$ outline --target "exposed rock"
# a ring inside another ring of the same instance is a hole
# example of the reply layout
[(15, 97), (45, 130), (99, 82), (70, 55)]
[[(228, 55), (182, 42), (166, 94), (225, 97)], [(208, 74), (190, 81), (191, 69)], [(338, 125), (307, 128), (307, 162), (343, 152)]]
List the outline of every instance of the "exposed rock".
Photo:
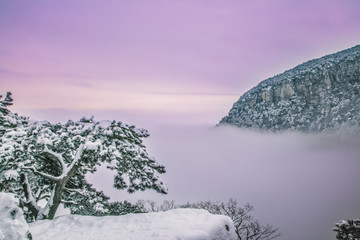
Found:
[(283, 73), (263, 81), (258, 85), (247, 92), (234, 104), (228, 115), (221, 120), (220, 124), (234, 125), (240, 127), (253, 128), (273, 131), (291, 129), (305, 131), (320, 131), (344, 128), (360, 129), (360, 44), (355, 47), (317, 59), (309, 61)]

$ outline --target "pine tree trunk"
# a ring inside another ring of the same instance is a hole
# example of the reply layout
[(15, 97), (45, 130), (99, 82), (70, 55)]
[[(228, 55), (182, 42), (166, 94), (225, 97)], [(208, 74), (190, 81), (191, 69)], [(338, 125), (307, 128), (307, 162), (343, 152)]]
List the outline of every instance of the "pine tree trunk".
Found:
[(22, 203), (29, 209), (31, 213), (31, 217), (32, 219), (36, 219), (38, 215), (39, 211), (39, 209), (34, 206), (31, 201), (32, 193), (28, 191), (31, 191), (30, 185), (29, 187), (28, 184), (26, 174), (22, 173), (20, 175), (20, 181), (22, 185), (23, 190), (25, 194), (26, 200), (28, 202), (24, 203), (26, 202)]
[(63, 191), (67, 182), (67, 181), (65, 182), (64, 180), (56, 183), (55, 188), (55, 192), (53, 197), (53, 201), (50, 207), (48, 215), (49, 216), (45, 217), (51, 220), (55, 217), (56, 212), (61, 202), (62, 196)]
[(65, 178), (60, 181), (57, 182), (55, 186), (55, 191), (52, 205), (50, 206), (49, 213), (47, 217), (48, 219), (52, 220), (55, 216), (56, 212), (58, 208), (61, 203), (62, 197), (63, 192), (67, 183), (70, 179), (70, 178), (74, 176), (77, 171), (79, 167), (79, 164), (75, 164), (70, 170)]

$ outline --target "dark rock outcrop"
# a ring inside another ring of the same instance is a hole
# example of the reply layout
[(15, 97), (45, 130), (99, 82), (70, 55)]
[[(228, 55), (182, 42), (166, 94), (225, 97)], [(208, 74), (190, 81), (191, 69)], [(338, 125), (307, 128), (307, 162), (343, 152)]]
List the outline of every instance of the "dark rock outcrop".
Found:
[(311, 131), (323, 131), (329, 129), (337, 129), (345, 127), (360, 129), (360, 44), (355, 47), (317, 59), (309, 61), (283, 73), (263, 81), (258, 85), (247, 92), (234, 104), (228, 115), (220, 121), (220, 125), (225, 124), (248, 128), (253, 128), (272, 131), (292, 129), (292, 130)]

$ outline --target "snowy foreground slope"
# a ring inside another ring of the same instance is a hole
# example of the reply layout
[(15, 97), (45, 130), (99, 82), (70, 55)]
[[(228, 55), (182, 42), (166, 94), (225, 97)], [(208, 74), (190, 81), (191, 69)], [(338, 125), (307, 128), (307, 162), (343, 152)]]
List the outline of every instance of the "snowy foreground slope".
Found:
[(50, 239), (54, 240), (75, 239), (85, 239), (89, 240), (94, 239), (100, 239), (113, 240), (117, 239), (136, 240), (221, 240), (236, 240), (233, 223), (229, 217), (220, 215), (214, 215), (204, 210), (194, 209), (176, 209), (164, 212), (137, 214), (132, 214), (120, 216), (115, 216), (97, 217), (74, 215), (66, 215), (58, 217), (51, 221), (47, 220), (40, 221), (30, 224), (30, 230), (34, 240)]
[(23, 240), (28, 239), (29, 227), (24, 219), (22, 210), (18, 206), (18, 201), (13, 194), (0, 192), (0, 240)]

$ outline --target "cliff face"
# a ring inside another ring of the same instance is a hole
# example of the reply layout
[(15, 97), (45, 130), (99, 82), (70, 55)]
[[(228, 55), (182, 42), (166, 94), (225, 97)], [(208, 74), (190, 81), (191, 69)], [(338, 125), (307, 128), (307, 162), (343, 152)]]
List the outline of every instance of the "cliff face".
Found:
[(228, 115), (221, 120), (220, 124), (234, 125), (240, 127), (252, 128), (275, 131), (288, 129), (306, 131), (323, 131), (327, 129), (337, 129), (344, 127), (360, 128), (360, 44), (352, 48), (330, 55), (317, 59), (309, 61), (283, 73), (263, 81), (257, 86), (245, 93), (233, 106)]

